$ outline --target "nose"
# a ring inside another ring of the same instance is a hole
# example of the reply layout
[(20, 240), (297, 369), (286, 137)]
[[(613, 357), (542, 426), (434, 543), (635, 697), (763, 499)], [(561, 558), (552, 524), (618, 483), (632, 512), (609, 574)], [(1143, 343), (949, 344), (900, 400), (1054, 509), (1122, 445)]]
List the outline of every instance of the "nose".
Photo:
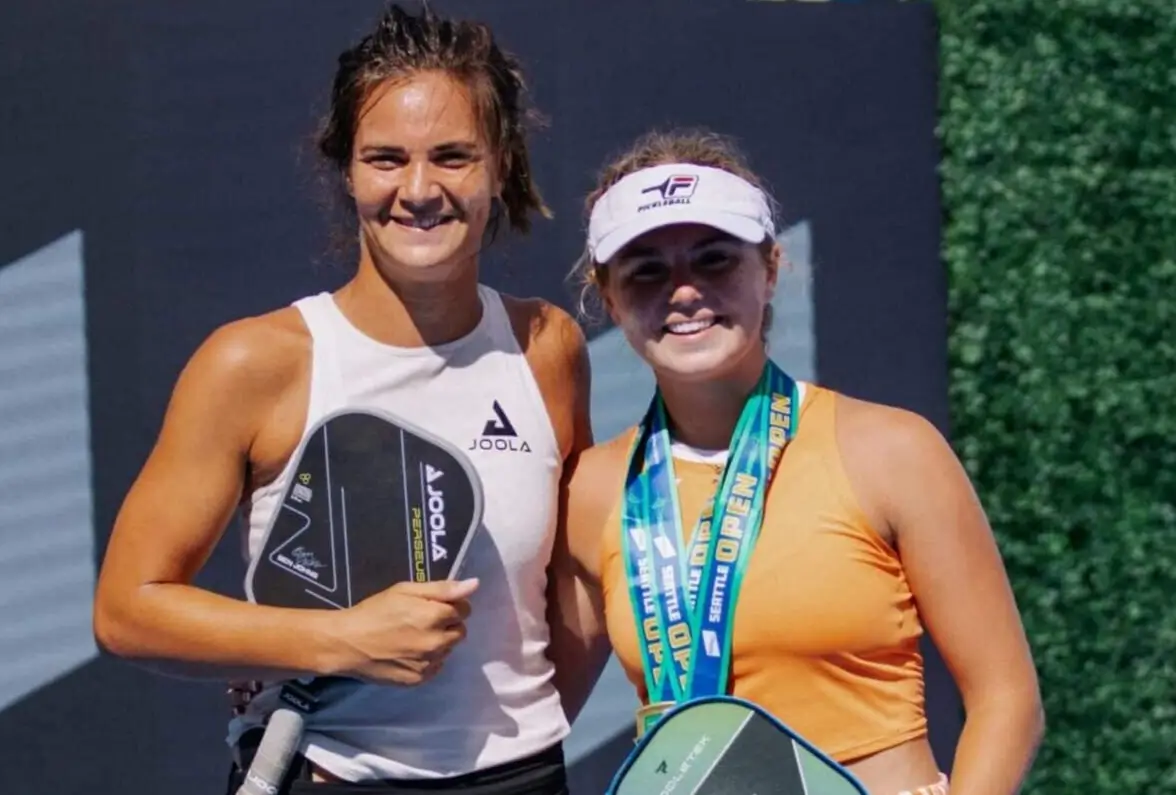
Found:
[(438, 211), (442, 202), (442, 194), (439, 187), (432, 178), (428, 163), (418, 161), (410, 164), (405, 170), (405, 179), (398, 192), (397, 198), (402, 207), (411, 214), (416, 215), (433, 213)]
[(671, 288), (670, 299), (671, 305), (682, 308), (695, 304), (702, 300), (703, 294), (698, 285), (696, 278), (688, 262), (676, 261), (670, 269), (670, 284)]

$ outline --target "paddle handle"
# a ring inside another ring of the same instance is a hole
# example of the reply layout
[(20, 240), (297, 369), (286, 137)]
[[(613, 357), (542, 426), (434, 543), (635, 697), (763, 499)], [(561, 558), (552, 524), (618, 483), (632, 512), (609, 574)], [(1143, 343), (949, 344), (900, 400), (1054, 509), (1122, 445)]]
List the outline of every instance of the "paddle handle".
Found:
[(235, 795), (277, 795), (301, 742), (304, 724), (304, 716), (292, 708), (280, 707), (270, 716), (262, 739), (247, 771), (243, 783)]

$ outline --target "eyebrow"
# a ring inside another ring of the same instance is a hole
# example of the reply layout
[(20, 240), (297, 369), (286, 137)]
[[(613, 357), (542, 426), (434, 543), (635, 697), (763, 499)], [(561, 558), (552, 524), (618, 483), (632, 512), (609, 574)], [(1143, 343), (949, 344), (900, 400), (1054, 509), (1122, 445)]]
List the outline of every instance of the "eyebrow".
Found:
[[(448, 141), (435, 145), (429, 149), (430, 154), (442, 154), (458, 152), (465, 153), (476, 151), (478, 146), (476, 141)], [(406, 154), (407, 150), (401, 146), (378, 144), (371, 144), (360, 147), (359, 155), (384, 154)]]
[(719, 231), (714, 234), (705, 238), (691, 247), (692, 252), (708, 247), (717, 243), (734, 243), (738, 244), (740, 241), (729, 233)]

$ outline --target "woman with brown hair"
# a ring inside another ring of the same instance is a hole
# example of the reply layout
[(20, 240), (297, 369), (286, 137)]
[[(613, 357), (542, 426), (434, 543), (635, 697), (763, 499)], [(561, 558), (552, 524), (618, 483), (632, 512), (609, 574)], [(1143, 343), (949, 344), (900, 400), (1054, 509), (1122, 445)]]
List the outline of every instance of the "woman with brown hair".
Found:
[(928, 744), (920, 636), (929, 630), (961, 690), (968, 718), (954, 759), (953, 794), (1004, 795), (1018, 791), (1041, 738), (1043, 719), (1034, 665), (997, 547), (968, 478), (950, 447), (931, 424), (911, 412), (848, 397), (818, 384), (797, 382), (770, 360), (765, 342), (780, 261), (772, 200), (733, 144), (711, 133), (649, 134), (605, 170), (589, 200), (588, 244), (578, 270), (632, 346), (653, 370), (658, 388), (641, 423), (579, 456), (568, 486), (567, 507), (556, 550), (564, 615), (552, 630), (568, 648), (579, 642), (582, 671), (556, 669), (568, 704), (580, 703), (577, 681), (590, 681), (611, 644), (641, 700), (639, 734), (676, 703), (710, 695), (729, 695), (756, 703), (853, 773), (871, 793), (941, 795), (949, 788)]
[[(562, 469), (566, 457), (590, 444), (587, 359), (580, 329), (569, 315), (544, 302), (504, 296), (479, 282), (479, 254), (498, 217), (525, 233), (534, 214), (548, 214), (531, 175), (525, 135), (525, 85), (519, 65), (481, 24), (407, 12), (393, 5), (372, 33), (341, 55), (319, 147), (346, 191), (359, 243), (356, 275), (337, 291), (307, 297), (288, 307), (220, 327), (197, 351), (178, 380), (157, 444), (122, 506), (101, 573), (93, 620), (100, 645), (114, 654), (185, 674), (268, 683), (230, 727), (230, 742), (247, 750), (277, 703), (282, 679), (335, 675), (361, 681), (308, 716), (290, 792), (351, 792), (349, 781), (363, 783), (365, 792), (411, 792), (459, 789), (473, 793), (556, 795), (566, 791), (561, 741), (569, 731), (547, 656), (546, 587)], [(293, 472), (293, 456), (310, 428), (331, 411), (377, 409), (424, 428), (464, 451), (483, 482), (483, 521), (466, 557), (464, 581), (400, 584), (344, 610), (289, 610), (234, 600), (195, 586), (193, 580), (237, 510), (245, 514), (247, 555), (254, 558)], [(507, 449), (477, 444), (490, 422), (508, 423), (522, 443)], [(229, 785), (234, 793), (249, 760), (246, 752)]]

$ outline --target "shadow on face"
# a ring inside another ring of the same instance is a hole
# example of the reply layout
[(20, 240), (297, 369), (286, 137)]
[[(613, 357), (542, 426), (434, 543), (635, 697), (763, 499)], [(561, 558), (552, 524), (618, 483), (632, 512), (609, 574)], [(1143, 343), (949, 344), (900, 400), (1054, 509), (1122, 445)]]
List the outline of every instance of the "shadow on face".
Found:
[(638, 353), (659, 372), (698, 377), (721, 376), (730, 365), (762, 349), (762, 332), (765, 314), (775, 286), (780, 250), (773, 239), (751, 244), (711, 227), (695, 224), (675, 224), (652, 230), (632, 241), (600, 270), (600, 290), (610, 316)]

